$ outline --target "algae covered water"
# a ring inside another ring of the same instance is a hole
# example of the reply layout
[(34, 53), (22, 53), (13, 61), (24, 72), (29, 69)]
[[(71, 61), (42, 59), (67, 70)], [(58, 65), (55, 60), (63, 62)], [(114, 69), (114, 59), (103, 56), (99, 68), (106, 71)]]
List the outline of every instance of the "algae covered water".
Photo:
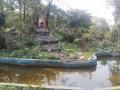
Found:
[(43, 85), (60, 86), (77, 87), (94, 88), (99, 88), (103, 87), (116, 86), (120, 85), (120, 58), (99, 58), (97, 63), (97, 67), (96, 68), (84, 69), (71, 69), (49, 68), (31, 67), (20, 67), (14, 66), (0, 65), (0, 82), (13, 83), (17, 83), (32, 84)]

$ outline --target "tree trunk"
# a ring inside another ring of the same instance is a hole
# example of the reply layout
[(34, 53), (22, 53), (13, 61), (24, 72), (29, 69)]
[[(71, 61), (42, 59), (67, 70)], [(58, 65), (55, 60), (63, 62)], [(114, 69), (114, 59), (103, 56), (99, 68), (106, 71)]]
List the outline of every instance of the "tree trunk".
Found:
[(23, 19), (25, 23), (26, 15), (26, 0), (24, 0), (24, 6), (23, 15)]
[(53, 0), (49, 0), (48, 5), (47, 11), (46, 22), (46, 27), (48, 27), (49, 21), (50, 11), (51, 5)]
[(20, 9), (19, 7), (20, 11), (20, 21), (22, 17), (21, 13), (22, 15), (21, 11), (22, 13), (22, 1), (20, 0), (19, 3)]
[(117, 38), (117, 43), (119, 43), (120, 41), (120, 24), (117, 25), (118, 29)]

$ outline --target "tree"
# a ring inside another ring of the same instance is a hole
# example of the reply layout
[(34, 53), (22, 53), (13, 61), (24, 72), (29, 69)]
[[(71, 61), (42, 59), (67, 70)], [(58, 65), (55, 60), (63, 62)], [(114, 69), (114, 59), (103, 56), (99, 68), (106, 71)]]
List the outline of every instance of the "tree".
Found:
[(31, 8), (32, 10), (32, 19), (35, 26), (38, 26), (38, 19), (40, 15), (44, 15), (46, 7), (46, 6), (41, 3), (41, 0), (32, 0)]
[(89, 28), (89, 27), (91, 23), (91, 17), (86, 11), (76, 10), (72, 10), (68, 12), (69, 26), (72, 28), (79, 28), (77, 27), (84, 28)]
[(53, 0), (49, 0), (48, 3), (47, 11), (46, 20), (46, 27), (48, 27), (49, 21), (50, 11)]
[(54, 5), (51, 5), (51, 8), (49, 17), (50, 17), (48, 22), (49, 24), (49, 26), (47, 27), (54, 29), (55, 29), (58, 28), (56, 29), (63, 28), (67, 27), (67, 20), (68, 22), (67, 17), (67, 13), (63, 10)]
[(20, 21), (22, 18), (22, 0), (18, 0), (19, 6), (20, 17)]
[(0, 27), (4, 25), (5, 23), (5, 15), (2, 13), (0, 13)]
[(119, 38), (119, 33), (118, 35), (119, 31), (119, 26), (118, 28), (115, 24), (112, 28), (112, 41), (115, 43), (117, 43)]
[(69, 21), (68, 26), (70, 29), (70, 33), (71, 31), (72, 36), (76, 37), (80, 37), (78, 38), (82, 37), (82, 34), (88, 32), (89, 28), (90, 30), (91, 20), (91, 16), (87, 13), (85, 12), (87, 11), (76, 10), (72, 10), (67, 13), (68, 17), (67, 15), (68, 19), (68, 23)]
[(0, 6), (2, 13), (3, 11), (3, 0), (0, 0)]
[(76, 10), (71, 10), (65, 13), (67, 13), (68, 31), (67, 29), (65, 33), (64, 31), (65, 35), (64, 34), (65, 38), (63, 39), (71, 43), (75, 42), (76, 43), (80, 45), (82, 43), (84, 43), (84, 39), (83, 41), (84, 37), (83, 34), (87, 33), (89, 31), (91, 23), (91, 17), (86, 11)]
[(120, 0), (111, 0), (112, 4), (113, 5), (115, 9), (114, 14), (115, 19), (114, 19), (116, 24), (119, 29), (118, 34), (118, 44), (120, 41)]

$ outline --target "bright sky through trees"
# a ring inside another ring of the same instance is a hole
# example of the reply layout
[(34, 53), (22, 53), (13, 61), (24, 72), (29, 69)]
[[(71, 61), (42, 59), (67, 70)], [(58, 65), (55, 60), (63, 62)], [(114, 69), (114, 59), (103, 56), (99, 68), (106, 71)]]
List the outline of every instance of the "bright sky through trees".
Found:
[[(76, 9), (86, 10), (90, 13), (91, 13), (92, 16), (95, 16), (105, 18), (109, 24), (112, 24), (110, 25), (114, 24), (113, 11), (114, 10), (112, 6), (111, 8), (110, 6), (107, 1), (108, 0), (54, 0), (54, 3), (60, 8), (65, 9), (63, 10)], [(45, 1), (47, 0), (42, 1), (44, 2), (45, 3), (44, 1)]]

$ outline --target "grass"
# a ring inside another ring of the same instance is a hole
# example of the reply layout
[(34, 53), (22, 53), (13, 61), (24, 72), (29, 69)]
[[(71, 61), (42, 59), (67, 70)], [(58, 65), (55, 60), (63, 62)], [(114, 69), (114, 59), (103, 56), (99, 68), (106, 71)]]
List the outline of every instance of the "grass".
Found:
[(59, 58), (53, 54), (48, 52), (41, 51), (37, 51), (33, 49), (23, 49), (25, 50), (21, 50), (7, 51), (0, 51), (0, 56), (3, 57), (13, 57), (22, 58), (26, 58), (39, 59), (49, 59), (53, 60), (57, 60), (61, 59)]
[(80, 56), (84, 56), (86, 60), (90, 57), (91, 57), (94, 52), (95, 51), (82, 51), (79, 49), (78, 49), (76, 45), (69, 43), (63, 42), (65, 43), (62, 42), (60, 46), (61, 46), (62, 51), (66, 53), (65, 54), (74, 59), (78, 59)]
[[(0, 56), (5, 57), (13, 57), (22, 58), (26, 58), (41, 59), (48, 59), (55, 60), (59, 60), (60, 58), (54, 53), (43, 51), (42, 52), (38, 46), (37, 47), (31, 48), (32, 49), (26, 48), (23, 50), (19, 50), (9, 51), (5, 51), (7, 50), (0, 51)], [(79, 57), (79, 53), (81, 53), (81, 52), (77, 47), (77, 46), (70, 43), (62, 42), (61, 41), (60, 46), (61, 52), (63, 52), (68, 56), (72, 58), (76, 58), (75, 59)], [(86, 56), (85, 57), (85, 58), (89, 58), (92, 54), (92, 52), (84, 52), (86, 51), (82, 52), (82, 55)]]
[(92, 56), (94, 52), (91, 51), (87, 52), (83, 51), (85, 52), (81, 52), (83, 53), (83, 57), (84, 55), (86, 59), (87, 59)]
[(2, 85), (0, 86), (0, 90), (46, 90), (48, 89), (43, 89), (40, 87), (34, 87), (28, 86), (24, 87), (16, 86)]
[[(40, 50), (40, 47), (36, 45), (37, 46), (35, 46), (32, 48), (25, 48), (22, 50), (6, 51), (5, 50), (1, 51), (0, 52), (0, 56), (5, 57), (13, 57), (22, 58), (26, 58), (41, 59), (47, 59), (56, 60), (60, 60), (60, 58), (56, 55), (60, 53), (55, 52), (57, 53), (48, 52)], [(85, 60), (92, 56), (93, 53), (97, 51), (97, 47), (96, 46), (95, 48), (93, 44), (89, 49), (85, 51), (81, 51), (77, 46), (77, 45), (70, 43), (64, 42), (60, 42), (60, 52), (65, 52), (63, 53), (71, 58), (76, 59), (77, 59), (81, 56), (84, 56), (85, 58)], [(114, 51), (116, 51), (120, 49), (120, 45), (116, 45), (114, 46), (108, 47)]]
[[(24, 38), (23, 42), (22, 40), (23, 46), (22, 48), (18, 50), (8, 51), (4, 50), (0, 51), (0, 56), (3, 57), (10, 57), (25, 58), (41, 59), (46, 59), (57, 60), (61, 59), (54, 53), (46, 52), (41, 50), (39, 46), (39, 38), (37, 37), (33, 39), (34, 38), (28, 37), (29, 38)], [(77, 45), (73, 44), (75, 43), (70, 43), (63, 41), (60, 40), (61, 39), (63, 38), (62, 32), (58, 32), (54, 33), (54, 36), (57, 38), (61, 41), (60, 44), (60, 52), (64, 52), (65, 54), (66, 55), (72, 58), (76, 58), (80, 57), (80, 54), (85, 57), (86, 60), (87, 58), (91, 57), (91, 55), (99, 49), (101, 48), (97, 43), (93, 43), (86, 45), (89, 47), (85, 50), (87, 51), (83, 51), (78, 48)], [(108, 50), (113, 49), (111, 50), (116, 51), (119, 50), (120, 52), (120, 47), (119, 43), (117, 46), (116, 44), (114, 45), (109, 46), (110, 49)], [(103, 47), (102, 49), (104, 49)], [(57, 54), (59, 54), (58, 52)]]
[(78, 51), (79, 51), (79, 50), (76, 45), (70, 43), (62, 42), (61, 43), (60, 48), (62, 48), (60, 49), (66, 53), (71, 54), (72, 52), (72, 54)]

